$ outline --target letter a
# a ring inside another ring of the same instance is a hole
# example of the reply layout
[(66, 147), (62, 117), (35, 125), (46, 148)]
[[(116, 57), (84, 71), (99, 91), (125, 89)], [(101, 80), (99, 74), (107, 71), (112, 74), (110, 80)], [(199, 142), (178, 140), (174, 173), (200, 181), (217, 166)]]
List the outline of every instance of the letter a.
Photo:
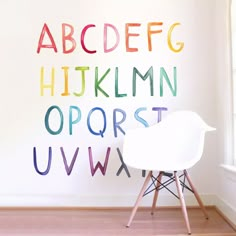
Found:
[[(56, 51), (57, 53), (57, 48), (55, 42), (51, 33), (46, 23), (45, 23), (42, 30), (39, 40), (38, 44), (37, 53), (40, 53), (41, 48), (53, 48), (55, 53)], [(51, 44), (43, 44), (43, 41), (44, 39), (45, 34), (46, 32), (50, 40)]]

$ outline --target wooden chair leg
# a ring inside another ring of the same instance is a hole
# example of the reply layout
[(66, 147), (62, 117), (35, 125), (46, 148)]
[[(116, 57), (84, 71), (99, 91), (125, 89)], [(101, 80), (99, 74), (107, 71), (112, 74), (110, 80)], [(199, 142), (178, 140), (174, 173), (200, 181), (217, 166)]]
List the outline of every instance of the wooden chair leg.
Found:
[(207, 219), (209, 218), (208, 214), (200, 197), (196, 189), (193, 184), (187, 171), (185, 170), (184, 169), (184, 173), (186, 177), (191, 188), (192, 189), (197, 201), (198, 201), (198, 203), (202, 210), (204, 214), (204, 215), (206, 218)]
[(130, 227), (131, 224), (137, 210), (141, 200), (142, 200), (143, 195), (151, 178), (152, 174), (152, 171), (150, 171), (147, 176), (144, 183), (142, 188), (138, 196), (132, 211), (128, 222), (126, 226), (126, 227)]
[(188, 232), (189, 236), (191, 233), (190, 225), (189, 222), (188, 215), (185, 202), (182, 190), (181, 189), (180, 181), (178, 175), (177, 177), (177, 173), (175, 170), (174, 175), (176, 184), (179, 198), (180, 200), (182, 210), (185, 221), (185, 222)]
[(161, 172), (159, 172), (159, 175), (157, 181), (156, 189), (154, 195), (153, 201), (151, 214), (153, 215), (156, 207), (156, 204), (158, 196), (159, 190), (157, 189), (161, 186), (160, 185), (162, 179), (163, 173)]

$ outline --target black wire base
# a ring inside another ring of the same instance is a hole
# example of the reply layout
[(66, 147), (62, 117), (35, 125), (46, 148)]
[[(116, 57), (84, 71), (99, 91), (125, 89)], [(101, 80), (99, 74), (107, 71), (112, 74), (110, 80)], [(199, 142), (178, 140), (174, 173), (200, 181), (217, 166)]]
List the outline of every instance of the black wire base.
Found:
[[(159, 191), (165, 188), (167, 190), (173, 195), (177, 198), (179, 199), (179, 196), (171, 190), (171, 189), (167, 187), (175, 181), (174, 173), (166, 172), (161, 171), (156, 177), (152, 174), (151, 179), (151, 183), (147, 188), (143, 195), (143, 197), (154, 191)], [(182, 191), (183, 193), (185, 188), (186, 189), (193, 193), (195, 192), (186, 184), (186, 177), (185, 172), (187, 171), (182, 171), (184, 172), (180, 175), (179, 176), (180, 183), (182, 187)], [(159, 181), (159, 178), (161, 175), (166, 177), (168, 179), (163, 182)]]

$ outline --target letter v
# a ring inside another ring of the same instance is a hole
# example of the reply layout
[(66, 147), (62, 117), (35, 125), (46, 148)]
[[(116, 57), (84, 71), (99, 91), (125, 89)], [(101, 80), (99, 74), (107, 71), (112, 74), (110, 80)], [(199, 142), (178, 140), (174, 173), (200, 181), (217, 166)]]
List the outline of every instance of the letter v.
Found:
[(67, 160), (64, 152), (63, 147), (62, 147), (60, 148), (63, 159), (64, 165), (68, 176), (69, 175), (70, 175), (73, 169), (73, 167), (77, 157), (79, 149), (78, 146), (75, 152), (70, 165), (68, 166)]

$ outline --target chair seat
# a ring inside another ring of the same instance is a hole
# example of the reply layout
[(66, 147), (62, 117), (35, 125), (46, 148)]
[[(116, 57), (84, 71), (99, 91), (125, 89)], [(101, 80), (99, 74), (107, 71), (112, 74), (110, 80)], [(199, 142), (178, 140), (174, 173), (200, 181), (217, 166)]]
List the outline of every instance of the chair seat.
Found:
[(207, 125), (196, 113), (189, 111), (180, 111), (178, 112), (174, 112), (158, 124), (145, 128), (132, 129), (127, 131), (124, 139), (123, 150), (123, 159), (126, 164), (134, 168), (148, 170), (171, 171), (188, 169), (197, 163), (200, 159), (202, 155), (204, 143), (204, 139), (206, 131), (214, 130), (215, 129)]

